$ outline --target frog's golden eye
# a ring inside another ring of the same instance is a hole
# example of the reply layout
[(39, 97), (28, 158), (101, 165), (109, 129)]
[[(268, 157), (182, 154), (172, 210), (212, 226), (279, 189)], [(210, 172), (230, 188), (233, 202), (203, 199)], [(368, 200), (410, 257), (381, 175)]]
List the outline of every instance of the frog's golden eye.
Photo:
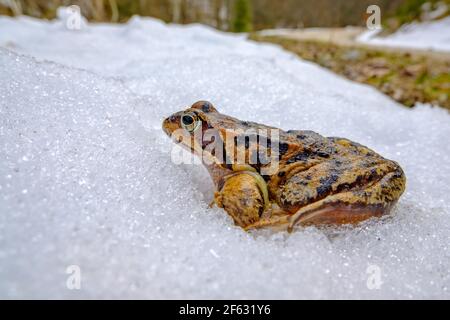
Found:
[(195, 113), (188, 112), (190, 113), (185, 113), (181, 118), (181, 126), (186, 130), (191, 133), (197, 130), (201, 125), (201, 121)]

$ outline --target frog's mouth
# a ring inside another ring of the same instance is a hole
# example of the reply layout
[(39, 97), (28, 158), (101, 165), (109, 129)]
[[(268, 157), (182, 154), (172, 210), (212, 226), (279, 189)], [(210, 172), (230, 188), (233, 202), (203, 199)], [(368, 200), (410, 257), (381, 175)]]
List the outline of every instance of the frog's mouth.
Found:
[(162, 124), (162, 128), (165, 133), (170, 137), (172, 137), (173, 133), (177, 130), (180, 129), (179, 123), (180, 121), (180, 115), (175, 114), (165, 119)]

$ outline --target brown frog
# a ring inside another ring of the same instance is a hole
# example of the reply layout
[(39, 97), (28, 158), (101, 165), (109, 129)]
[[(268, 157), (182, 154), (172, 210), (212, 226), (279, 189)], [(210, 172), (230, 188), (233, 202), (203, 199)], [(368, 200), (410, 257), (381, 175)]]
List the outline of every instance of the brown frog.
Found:
[(186, 110), (174, 114), (163, 121), (163, 130), (177, 142), (201, 157), (213, 180), (216, 190), (213, 204), (224, 209), (234, 220), (236, 224), (247, 230), (266, 227), (285, 229), (291, 232), (295, 225), (354, 224), (373, 217), (378, 217), (387, 214), (405, 190), (406, 179), (403, 171), (397, 163), (386, 159), (364, 146), (343, 138), (325, 137), (311, 131), (285, 131), (252, 122), (242, 121), (220, 113), (209, 101), (199, 101)]

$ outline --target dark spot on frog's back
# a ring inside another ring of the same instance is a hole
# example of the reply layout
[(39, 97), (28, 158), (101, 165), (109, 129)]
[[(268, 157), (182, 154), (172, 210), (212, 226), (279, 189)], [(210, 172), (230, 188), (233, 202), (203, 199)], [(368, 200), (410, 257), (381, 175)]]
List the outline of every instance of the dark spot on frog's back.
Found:
[(288, 160), (287, 163), (288, 164), (290, 164), (301, 161), (305, 161), (308, 160), (311, 156), (311, 151), (307, 149), (304, 150)]
[(289, 148), (289, 144), (285, 143), (280, 143), (279, 146), (279, 157), (280, 159), (288, 152)]
[(318, 187), (317, 187), (316, 191), (319, 198), (323, 198), (328, 195), (331, 191), (332, 189), (331, 185), (322, 185)]
[(325, 186), (330, 186), (338, 180), (339, 176), (338, 174), (331, 174), (330, 176), (324, 177), (320, 179), (320, 183)]
[(289, 150), (289, 145), (286, 143), (280, 143), (279, 150), (280, 148), (280, 154), (284, 154), (283, 155)]
[(315, 154), (317, 154), (317, 156), (324, 158), (329, 158), (330, 156), (330, 154), (326, 152), (319, 151)]
[(340, 175), (336, 173), (332, 173), (331, 175), (324, 177), (320, 179), (320, 186), (317, 187), (316, 190), (318, 198), (323, 198), (331, 193), (333, 189), (333, 184), (338, 181)]
[(206, 102), (202, 105), (201, 110), (206, 113), (210, 113), (212, 110), (212, 105), (208, 102)]

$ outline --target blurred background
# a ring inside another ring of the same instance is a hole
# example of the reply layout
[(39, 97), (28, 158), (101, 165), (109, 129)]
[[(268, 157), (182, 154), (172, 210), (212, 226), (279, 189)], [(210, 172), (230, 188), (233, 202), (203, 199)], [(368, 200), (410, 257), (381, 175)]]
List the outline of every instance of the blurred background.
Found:
[[(80, 7), (83, 15), (90, 21), (103, 22), (126, 22), (132, 15), (150, 16), (158, 18), (167, 22), (184, 23), (200, 22), (227, 31), (245, 31), (278, 28), (319, 27), (343, 27), (349, 25), (364, 26), (366, 19), (366, 8), (370, 5), (377, 5), (382, 9), (384, 26), (395, 29), (404, 23), (424, 17), (424, 3), (429, 3), (428, 10), (432, 11), (443, 2), (449, 4), (449, 0), (302, 0), (285, 0), (281, 1), (273, 0), (80, 0), (76, 1), (64, 0), (0, 0), (0, 14), (7, 15), (27, 15), (39, 18), (51, 19), (55, 17), (57, 8), (74, 4)], [(441, 14), (448, 15), (448, 11)]]
[[(239, 0), (36, 0), (0, 0), (0, 14), (11, 16), (28, 15), (36, 18), (55, 19), (59, 6), (79, 5), (82, 15), (92, 22), (125, 23), (134, 15), (155, 17), (169, 23), (201, 23), (227, 32), (248, 32), (251, 40), (275, 43), (296, 54), (303, 59), (316, 63), (354, 81), (373, 86), (405, 106), (413, 107), (418, 103), (425, 103), (450, 109), (450, 0)], [(371, 13), (367, 10), (372, 4), (380, 8), (380, 29), (371, 34), (366, 25)], [(378, 38), (371, 42), (373, 34)]]

